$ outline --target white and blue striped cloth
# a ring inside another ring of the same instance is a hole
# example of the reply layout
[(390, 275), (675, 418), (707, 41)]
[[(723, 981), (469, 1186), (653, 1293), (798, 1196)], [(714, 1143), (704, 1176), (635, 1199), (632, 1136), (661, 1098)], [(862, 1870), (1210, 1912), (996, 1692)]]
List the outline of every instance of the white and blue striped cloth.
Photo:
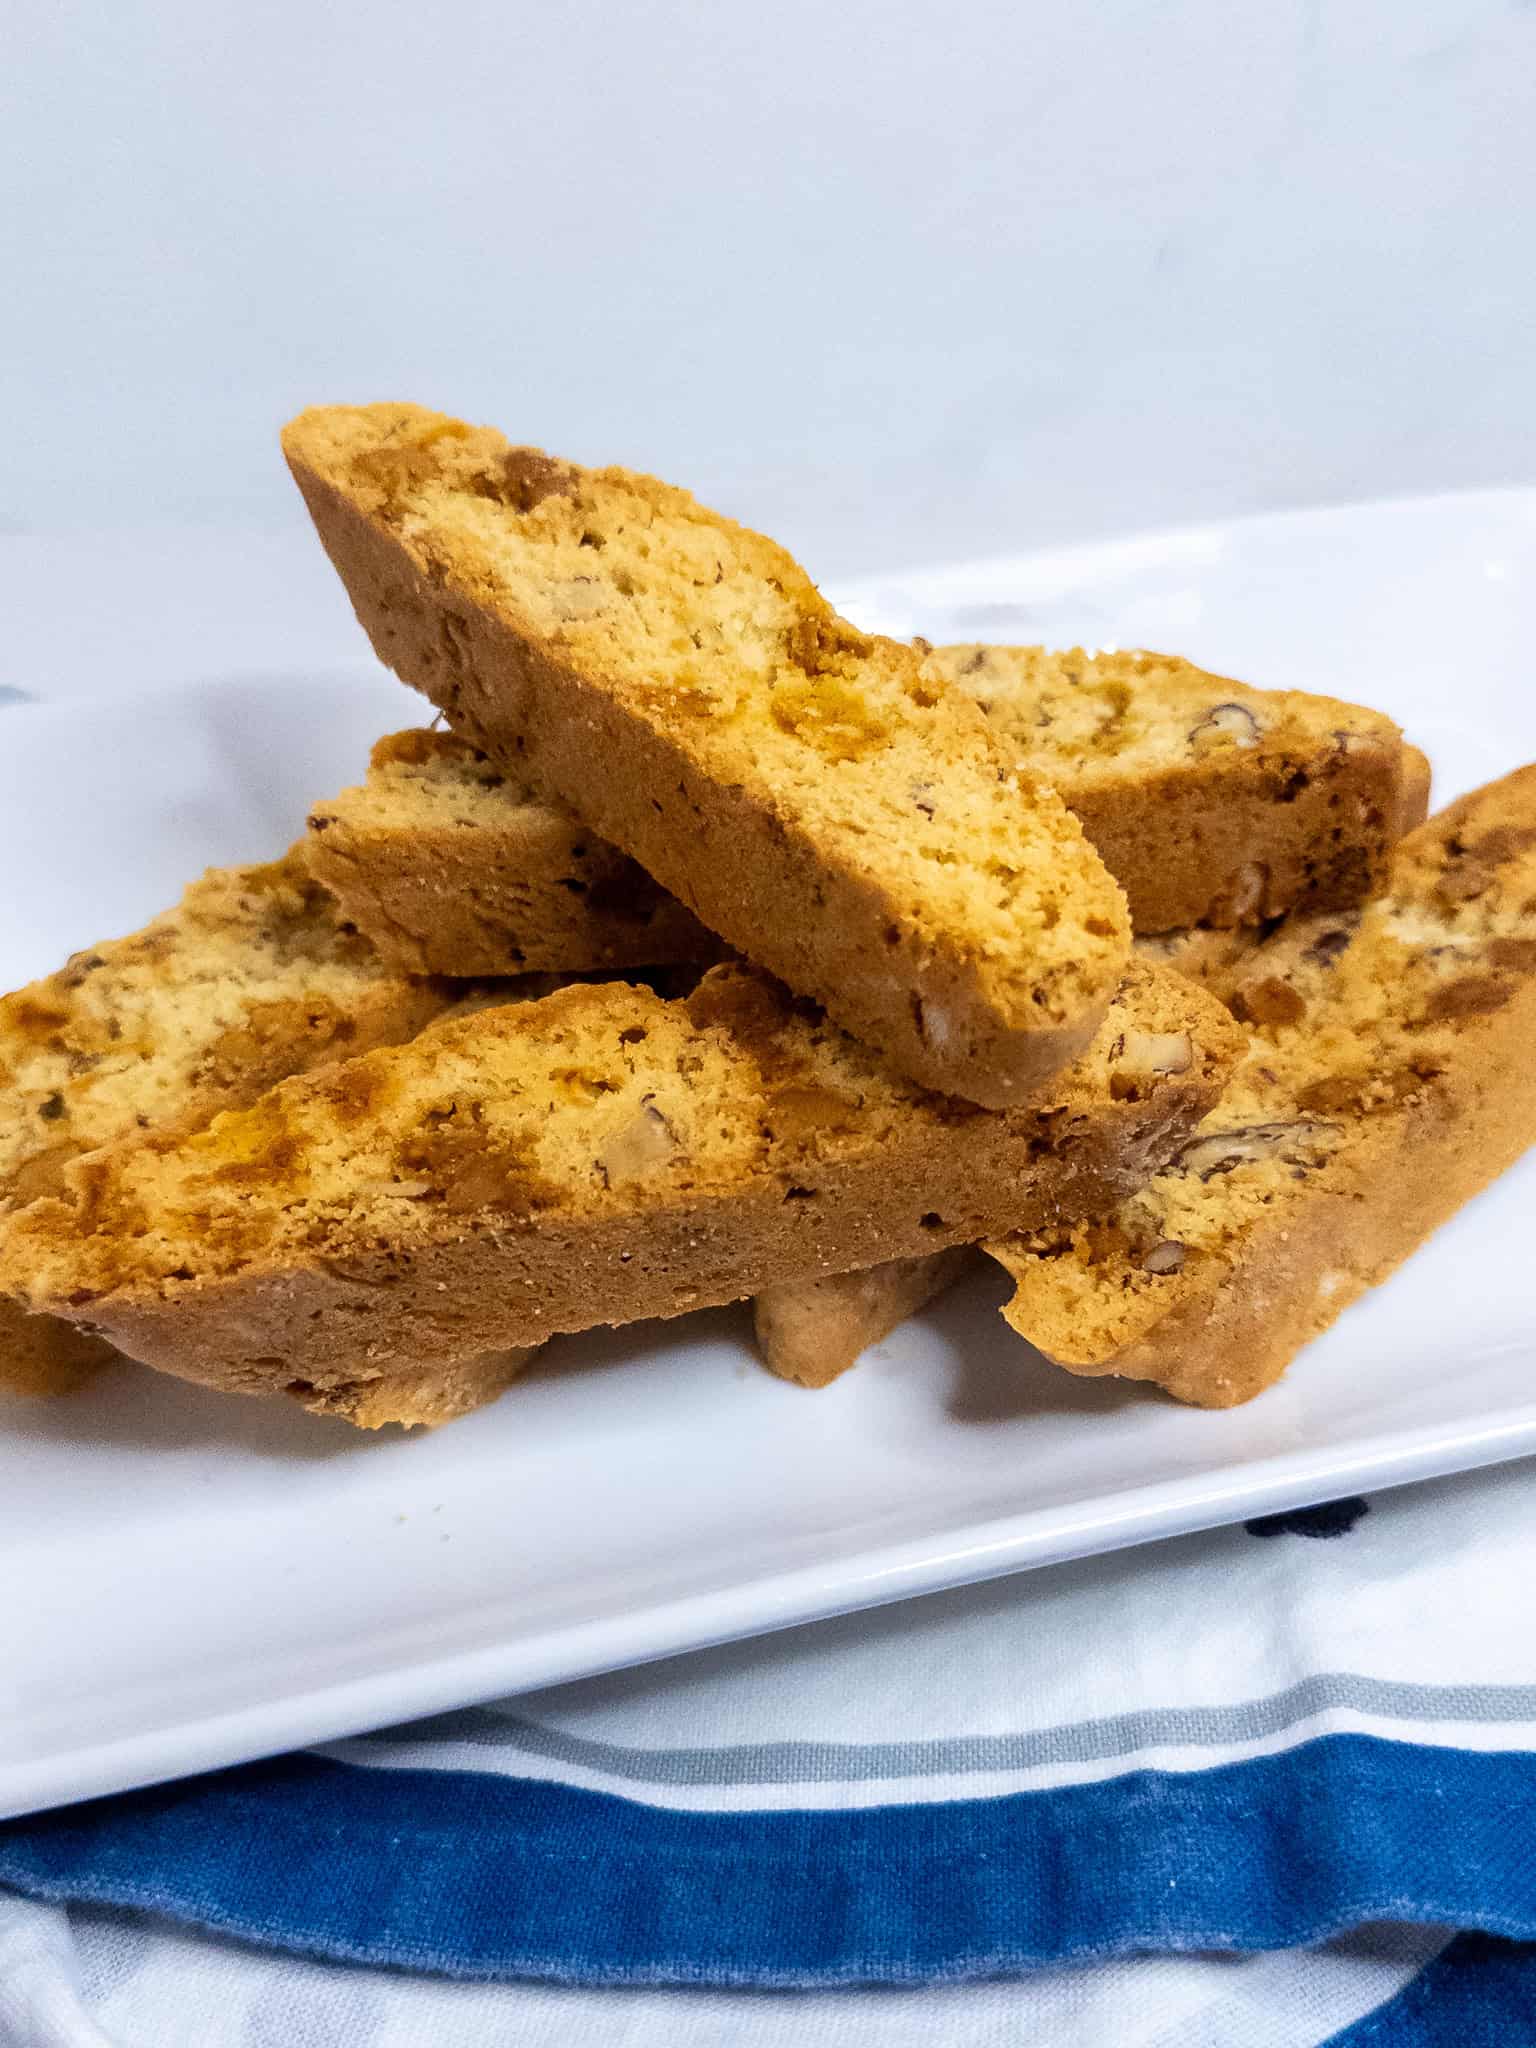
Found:
[(550, 1691), (183, 1784), (0, 1827), (0, 2041), (7, 2048), (192, 2048), (531, 2044), (654, 2047), (1038, 2043), (1260, 2048), (1536, 2041), (1536, 1617), (1529, 1560), (1536, 1466), (1520, 1464), (1053, 1569)]

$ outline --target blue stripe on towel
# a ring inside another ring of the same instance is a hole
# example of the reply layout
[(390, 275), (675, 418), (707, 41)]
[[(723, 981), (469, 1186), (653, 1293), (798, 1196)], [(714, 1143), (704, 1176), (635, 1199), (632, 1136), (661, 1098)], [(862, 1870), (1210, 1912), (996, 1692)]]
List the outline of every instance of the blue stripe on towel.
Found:
[(29, 1818), (0, 1827), (0, 1880), (35, 1896), (140, 1906), (287, 1949), (487, 1979), (528, 1976), (575, 1983), (700, 1983), (771, 1986), (940, 1981), (1134, 1950), (1265, 1949), (1308, 1943), (1372, 1919), (1428, 1922), (1536, 1938), (1536, 1754), (1480, 1753), (1338, 1734), (1262, 1759), (1186, 1773), (1138, 1771), (1104, 1782), (985, 1799), (843, 1811), (687, 1813), (551, 1783), (456, 1771), (374, 1770), (303, 1755)]
[(1323, 2044), (1323, 2048), (1513, 2048), (1536, 2041), (1536, 1946), (1512, 1943), (1480, 1934), (1468, 1934), (1453, 1942), (1397, 1995)]

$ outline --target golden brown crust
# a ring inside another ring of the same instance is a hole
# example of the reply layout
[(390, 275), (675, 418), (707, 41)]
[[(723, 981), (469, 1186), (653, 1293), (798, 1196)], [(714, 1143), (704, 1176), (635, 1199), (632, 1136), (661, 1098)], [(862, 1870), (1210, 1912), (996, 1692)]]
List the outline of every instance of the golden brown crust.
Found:
[(1000, 1221), (1073, 1215), (1144, 1179), (1216, 1097), (1242, 1036), (1212, 999), (1164, 970), (1134, 966), (1096, 1045), (1034, 1105), (998, 1115), (916, 1089), (773, 983), (742, 968), (716, 968), (684, 1004), (620, 984), (573, 987), (542, 1001), (441, 1026), (419, 1042), (292, 1083), (181, 1144), (151, 1140), (70, 1177), (72, 1200), (36, 1204), (0, 1232), (0, 1286), (102, 1331), (131, 1355), (186, 1377), (242, 1391), (273, 1391), (301, 1379), (320, 1391), (606, 1323), (621, 1323), (736, 1299), (792, 1276), (806, 1278), (979, 1239)]
[(1308, 693), (1262, 691), (1199, 669), (1182, 659), (1139, 650), (1104, 654), (968, 644), (930, 650), (929, 670), (971, 695), (1024, 769), (1055, 784), (1127, 895), (1138, 935), (1191, 926), (1260, 924), (1293, 909), (1355, 905), (1382, 884), (1392, 843), (1425, 815), (1428, 764), (1388, 717), (1354, 704)]
[(389, 736), (375, 747), (367, 784), (314, 806), (304, 844), (310, 870), (389, 963), (407, 973), (473, 977), (545, 972), (579, 973), (719, 959), (722, 948), (688, 911), (634, 863), (589, 830), (568, 806), (505, 778), (479, 750), (448, 732), (416, 731)]
[(975, 1247), (960, 1245), (929, 1255), (887, 1262), (858, 1271), (784, 1283), (758, 1294), (754, 1303), (754, 1332), (764, 1363), (778, 1376), (809, 1388), (825, 1388), (857, 1362), (863, 1353), (936, 1298), (962, 1274), (976, 1257)]
[(1013, 772), (970, 706), (924, 682), (914, 650), (867, 638), (836, 618), (788, 555), (672, 489), (621, 471), (586, 472), (413, 407), (321, 408), (290, 425), (283, 445), (322, 539), (380, 656), (436, 702), (457, 729), (509, 769), (533, 773), (733, 944), (776, 971), (920, 1082), (999, 1107), (1022, 1100), (1089, 1042), (1124, 965), (1130, 935), (1122, 897), (1056, 796)]
[(1027, 1339), (1071, 1371), (1152, 1380), (1184, 1400), (1218, 1407), (1249, 1399), (1278, 1378), (1294, 1354), (1536, 1141), (1536, 1067), (1529, 1050), (1536, 1024), (1536, 768), (1526, 768), (1465, 798), (1401, 842), (1387, 894), (1358, 913), (1294, 919), (1252, 957), (1233, 1000), (1250, 1020), (1253, 1047), (1224, 1099), (1172, 1165), (1101, 1223), (988, 1246), (1017, 1282), (1006, 1318)]

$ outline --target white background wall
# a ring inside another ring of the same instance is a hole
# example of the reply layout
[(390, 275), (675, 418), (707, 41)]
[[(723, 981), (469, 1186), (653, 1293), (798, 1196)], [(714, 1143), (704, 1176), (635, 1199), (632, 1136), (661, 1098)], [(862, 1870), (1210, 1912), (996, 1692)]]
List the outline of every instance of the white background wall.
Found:
[(1536, 477), (1536, 7), (1527, 0), (776, 0), (539, 1), (321, 0), (12, 0), (0, 33), (2, 527), (197, 522), (278, 527), (299, 517), (273, 447), (277, 423), (314, 399), (419, 396), (575, 455), (654, 467), (785, 536), (823, 576), (1310, 500)]

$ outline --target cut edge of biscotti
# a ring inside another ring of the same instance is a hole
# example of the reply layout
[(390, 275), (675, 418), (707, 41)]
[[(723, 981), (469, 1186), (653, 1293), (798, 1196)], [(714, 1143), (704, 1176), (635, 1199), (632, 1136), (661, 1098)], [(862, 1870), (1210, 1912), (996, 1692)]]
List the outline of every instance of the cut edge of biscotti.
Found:
[(461, 734), (558, 794), (730, 943), (763, 964), (925, 1085), (999, 1108), (1023, 1099), (1090, 1040), (1126, 964), (1130, 934), (1124, 898), (1057, 794), (1014, 769), (971, 704), (926, 678), (915, 650), (862, 634), (837, 617), (785, 551), (674, 488), (620, 469), (586, 470), (414, 406), (311, 410), (285, 430), (284, 448), (326, 547), (380, 656), (436, 702)]
[(1461, 799), (1401, 842), (1386, 893), (1359, 911), (1292, 918), (1230, 970), (1229, 1000), (1250, 1027), (1251, 1048), (1222, 1098), (1169, 1167), (1103, 1218), (987, 1245), (1016, 1282), (1006, 1318), (1021, 1335), (1069, 1371), (1155, 1380), (1183, 1400), (1219, 1407), (1250, 1398), (1275, 1381), (1297, 1349), (1394, 1268), (1461, 1205), (1536, 1141), (1536, 1068), (1528, 1057), (1536, 1016), (1536, 767), (1526, 767)]
[(731, 1301), (774, 1284), (977, 1239), (1006, 1218), (1064, 1216), (1144, 1179), (1217, 1095), (1242, 1037), (1218, 1004), (1167, 971), (1134, 965), (1097, 1042), (1035, 1105), (993, 1114), (917, 1088), (758, 972), (717, 967), (688, 999), (668, 1001), (629, 983), (577, 984), (539, 1001), (436, 1026), (427, 1038), (289, 1083), (184, 1141), (155, 1140), (80, 1163), (67, 1177), (67, 1199), (39, 1203), (0, 1227), (0, 1288), (99, 1330), (144, 1362), (237, 1391), (313, 1390), (542, 1341), (547, 1335)]
[(366, 782), (312, 805), (303, 846), (310, 870), (389, 964), (405, 972), (463, 977), (595, 972), (712, 961), (722, 956), (721, 944), (635, 863), (602, 840), (563, 802), (504, 772), (479, 749), (449, 731), (415, 729), (388, 735), (373, 746)]

